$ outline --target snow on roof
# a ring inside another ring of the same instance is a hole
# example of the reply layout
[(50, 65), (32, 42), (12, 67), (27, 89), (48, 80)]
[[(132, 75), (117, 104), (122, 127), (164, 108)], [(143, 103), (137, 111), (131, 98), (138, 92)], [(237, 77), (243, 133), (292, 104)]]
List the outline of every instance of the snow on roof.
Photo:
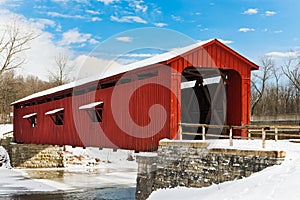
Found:
[(99, 105), (103, 104), (103, 102), (101, 101), (99, 102), (94, 102), (89, 104), (83, 105), (79, 107), (80, 110), (89, 109), (93, 108)]
[(64, 110), (64, 108), (60, 108), (56, 109), (46, 112), (45, 115), (51, 115), (59, 112)]
[(11, 104), (12, 105), (32, 99), (43, 96), (55, 93), (61, 91), (69, 89), (95, 81), (126, 72), (136, 69), (152, 65), (158, 63), (166, 61), (176, 57), (177, 56), (185, 53), (212, 41), (212, 39), (195, 43), (185, 47), (179, 48), (174, 49), (168, 52), (157, 55), (146, 59), (125, 65), (122, 67), (109, 67), (106, 71), (99, 75), (93, 76), (75, 81), (73, 82), (56, 87), (36, 93), (33, 94), (21, 99), (16, 101)]
[(32, 117), (38, 114), (36, 113), (31, 113), (23, 116), (24, 119)]

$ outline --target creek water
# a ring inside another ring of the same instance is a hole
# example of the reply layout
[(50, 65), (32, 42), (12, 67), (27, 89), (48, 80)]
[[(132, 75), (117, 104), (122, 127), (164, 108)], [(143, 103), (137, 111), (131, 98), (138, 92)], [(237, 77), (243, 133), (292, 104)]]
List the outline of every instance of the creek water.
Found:
[(135, 184), (136, 170), (128, 168), (126, 169), (96, 169), (91, 171), (81, 170), (70, 171), (69, 169), (57, 170), (24, 170), (28, 176), (23, 179), (30, 179), (46, 181), (51, 181), (52, 185), (57, 187), (60, 183), (69, 188), (65, 190), (58, 188), (58, 190), (50, 192), (44, 191), (42, 190), (38, 192), (29, 190), (26, 188), (15, 187), (17, 188), (5, 188), (11, 191), (5, 195), (0, 195), (0, 200), (12, 199), (19, 200), (56, 200), (64, 199), (62, 200), (91, 200), (89, 199), (98, 200), (135, 200)]
[(135, 198), (135, 188), (131, 187), (127, 188), (115, 188), (97, 189), (93, 189), (85, 191), (75, 191), (69, 192), (71, 191), (48, 193), (33, 193), (17, 195), (6, 196), (0, 197), (0, 199), (24, 200), (61, 200), (59, 199), (68, 200), (134, 200)]

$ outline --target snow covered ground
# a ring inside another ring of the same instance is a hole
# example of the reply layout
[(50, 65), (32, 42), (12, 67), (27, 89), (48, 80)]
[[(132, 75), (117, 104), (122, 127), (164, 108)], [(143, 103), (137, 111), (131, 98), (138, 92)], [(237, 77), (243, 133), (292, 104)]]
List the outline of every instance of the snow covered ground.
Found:
[(0, 124), (0, 139), (4, 138), (3, 137), (3, 134), (10, 132), (14, 131), (13, 130), (13, 124)]
[[(279, 200), (286, 199), (293, 200), (300, 199), (300, 192), (299, 188), (300, 184), (300, 143), (294, 143), (287, 141), (267, 141), (267, 150), (282, 150), (286, 151), (286, 157), (284, 162), (280, 165), (267, 168), (260, 172), (254, 174), (249, 177), (242, 179), (223, 183), (202, 188), (185, 188), (181, 187), (170, 189), (161, 189), (152, 193), (149, 199), (151, 200), (166, 199), (179, 200), (184, 199), (195, 200), (199, 200), (203, 199), (208, 200), (248, 200), (259, 199), (270, 200)], [(232, 148), (253, 149), (262, 149), (261, 141), (257, 140), (238, 140), (240, 141), (235, 140)], [(224, 147), (229, 148), (228, 144), (228, 140), (220, 140), (216, 141), (213, 141), (209, 148), (218, 147)]]
[[(65, 169), (29, 169), (25, 170), (0, 168), (0, 198), (4, 195), (41, 192), (74, 191), (81, 191), (99, 188), (112, 188), (135, 187), (137, 171), (137, 163), (134, 161), (127, 161), (129, 155), (135, 156), (132, 151), (119, 150), (115, 152), (111, 149), (85, 148), (74, 148), (67, 146), (65, 150), (82, 159), (82, 164), (69, 164)], [(228, 200), (243, 199), (273, 199), (299, 199), (300, 195), (300, 191), (298, 188), (300, 185), (300, 144), (287, 141), (282, 141), (276, 142), (268, 140), (266, 145), (268, 150), (282, 150), (286, 151), (286, 158), (282, 165), (274, 166), (254, 174), (247, 178), (224, 183), (204, 188), (186, 188), (162, 189), (155, 192), (148, 198), (152, 200), (155, 199), (196, 199), (203, 199), (207, 200), (224, 199)], [(213, 140), (209, 148), (221, 147), (230, 148), (252, 149), (262, 149), (261, 141), (251, 140), (234, 140), (234, 147), (229, 147), (229, 140)]]

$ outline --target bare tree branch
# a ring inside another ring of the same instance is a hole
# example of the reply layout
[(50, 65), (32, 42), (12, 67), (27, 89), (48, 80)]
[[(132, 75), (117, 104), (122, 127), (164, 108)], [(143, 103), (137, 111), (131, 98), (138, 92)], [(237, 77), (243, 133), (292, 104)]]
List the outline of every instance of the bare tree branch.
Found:
[(70, 76), (73, 66), (70, 66), (70, 61), (69, 57), (62, 53), (58, 53), (60, 54), (56, 55), (54, 60), (55, 60), (56, 67), (54, 71), (49, 71), (49, 81), (51, 82), (56, 86), (64, 84), (70, 82), (71, 77)]
[(7, 71), (15, 69), (20, 67), (25, 61), (25, 57), (21, 54), (30, 49), (29, 43), (37, 37), (40, 35), (36, 35), (33, 31), (29, 30), (22, 29), (20, 24), (18, 23), (18, 19), (14, 17), (13, 21), (5, 25), (3, 30), (0, 30), (1, 35), (0, 38), (0, 75)]
[(288, 79), (293, 86), (299, 91), (300, 91), (300, 57), (289, 57), (285, 64), (281, 66), (282, 71), (283, 73)]
[(274, 67), (275, 65), (273, 59), (270, 57), (263, 57), (261, 60), (260, 74), (256, 74), (252, 75), (257, 79), (255, 80), (251, 80), (252, 86), (257, 92), (258, 94), (255, 99), (254, 98), (251, 102), (251, 114), (253, 114), (255, 108), (258, 103), (262, 98), (264, 94), (267, 83), (267, 81), (270, 77), (271, 75), (271, 71)]

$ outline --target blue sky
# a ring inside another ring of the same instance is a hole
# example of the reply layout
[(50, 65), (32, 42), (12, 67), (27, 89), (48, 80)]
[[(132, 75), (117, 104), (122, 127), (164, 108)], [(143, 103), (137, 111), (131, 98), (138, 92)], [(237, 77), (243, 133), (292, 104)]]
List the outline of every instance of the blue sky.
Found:
[[(42, 37), (32, 45), (32, 52), (28, 52), (28, 74), (35, 70), (43, 79), (51, 66), (50, 64), (57, 51), (63, 51), (71, 55), (72, 61), (79, 63), (84, 56), (88, 56), (93, 49), (116, 34), (121, 34), (115, 38), (116, 44), (129, 45), (134, 42), (135, 38), (122, 32), (138, 28), (155, 27), (170, 29), (181, 33), (195, 40), (207, 40), (213, 38), (219, 38), (232, 48), (258, 64), (259, 58), (267, 54), (277, 58), (284, 58), (291, 49), (297, 52), (300, 48), (300, 30), (299, 15), (300, 2), (295, 0), (188, 0), (164, 0), (160, 1), (126, 0), (45, 0), (34, 0), (30, 1), (16, 0), (0, 0), (0, 22), (7, 20), (8, 16), (18, 15), (28, 26), (32, 26), (37, 32), (42, 33)], [(155, 37), (157, 43), (168, 43), (167, 38)], [(39, 52), (38, 56), (33, 54)]]

